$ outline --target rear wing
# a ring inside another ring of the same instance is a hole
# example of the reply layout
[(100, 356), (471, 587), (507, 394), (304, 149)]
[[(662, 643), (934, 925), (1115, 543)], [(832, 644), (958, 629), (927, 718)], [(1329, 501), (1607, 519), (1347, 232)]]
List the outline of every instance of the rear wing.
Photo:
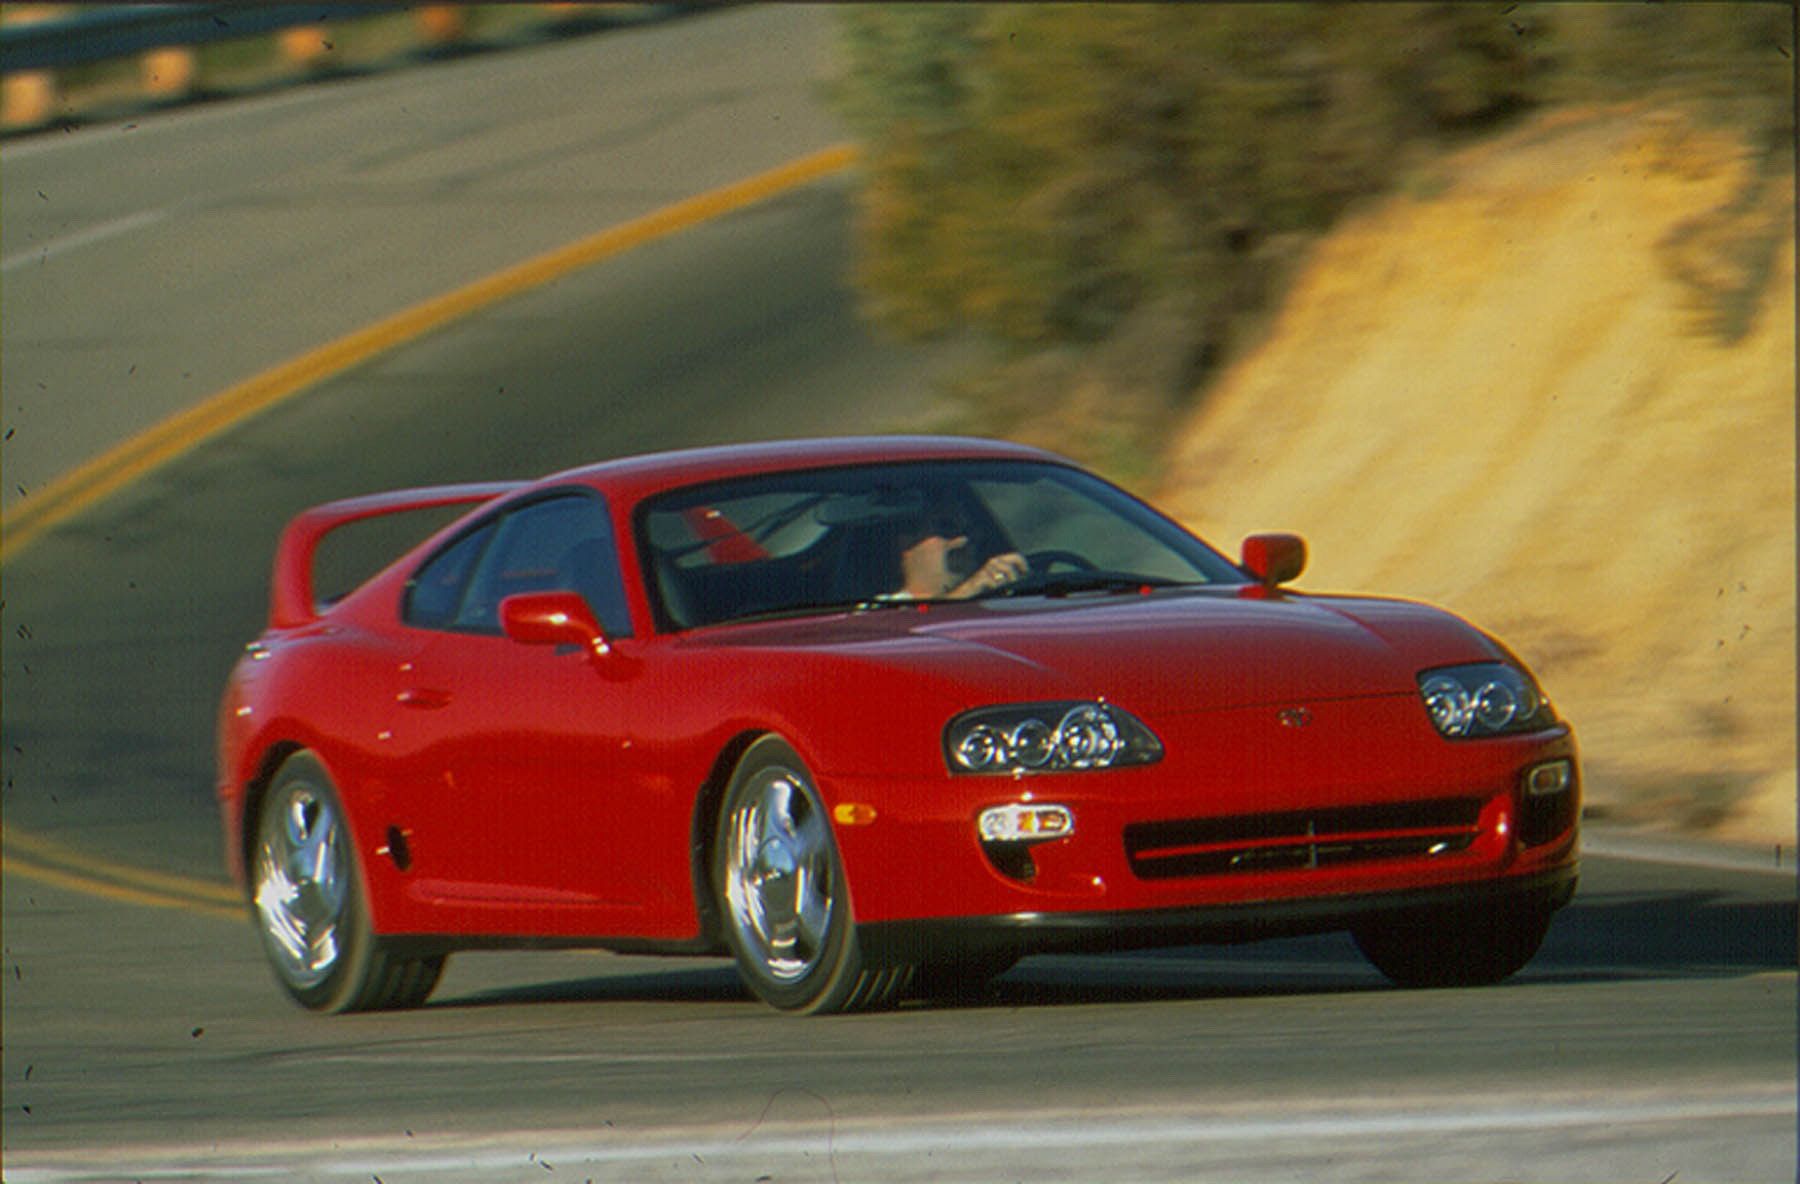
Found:
[(380, 516), (411, 511), (485, 502), (520, 487), (521, 482), (491, 482), (406, 489), (345, 499), (313, 507), (296, 516), (283, 531), (277, 549), (272, 580), (269, 625), (278, 629), (307, 624), (319, 616), (314, 597), (313, 564), (319, 543), (328, 534), (342, 526)]

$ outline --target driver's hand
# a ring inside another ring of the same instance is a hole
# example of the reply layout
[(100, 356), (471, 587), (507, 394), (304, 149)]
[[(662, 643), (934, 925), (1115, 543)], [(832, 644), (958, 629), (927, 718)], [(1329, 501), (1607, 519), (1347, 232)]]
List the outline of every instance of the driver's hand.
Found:
[(958, 588), (958, 594), (971, 595), (1001, 588), (1016, 581), (1028, 572), (1029, 564), (1023, 555), (1017, 552), (1009, 552), (991, 557)]

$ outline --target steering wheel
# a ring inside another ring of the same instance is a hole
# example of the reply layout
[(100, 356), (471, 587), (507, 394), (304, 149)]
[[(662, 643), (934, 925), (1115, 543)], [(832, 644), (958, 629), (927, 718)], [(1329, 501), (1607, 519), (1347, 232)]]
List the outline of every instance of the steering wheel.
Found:
[(1029, 552), (1025, 555), (1029, 574), (1039, 574), (1060, 563), (1082, 571), (1097, 571), (1097, 565), (1083, 556), (1070, 550), (1053, 548)]

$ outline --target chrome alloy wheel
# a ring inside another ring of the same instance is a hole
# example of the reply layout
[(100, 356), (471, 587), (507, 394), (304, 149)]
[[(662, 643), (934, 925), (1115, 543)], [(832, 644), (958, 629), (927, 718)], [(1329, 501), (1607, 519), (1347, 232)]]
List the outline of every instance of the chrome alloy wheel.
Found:
[(346, 845), (347, 837), (332, 800), (313, 786), (298, 780), (277, 786), (277, 798), (266, 804), (262, 814), (255, 865), (255, 906), (277, 971), (294, 988), (304, 990), (317, 986), (332, 974), (341, 958), (346, 905), (349, 898), (348, 877), (353, 874)]
[(743, 949), (755, 957), (765, 975), (779, 983), (791, 983), (809, 974), (820, 963), (830, 931), (834, 905), (835, 855), (828, 825), (816, 796), (795, 771), (777, 765), (760, 769), (744, 788), (725, 835), (724, 888), (729, 921)]

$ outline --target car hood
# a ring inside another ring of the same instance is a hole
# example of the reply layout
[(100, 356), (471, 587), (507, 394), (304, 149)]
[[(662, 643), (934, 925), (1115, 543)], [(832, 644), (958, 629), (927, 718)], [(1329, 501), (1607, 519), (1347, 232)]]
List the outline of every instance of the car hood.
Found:
[(714, 633), (712, 641), (806, 651), (838, 661), (879, 666), (886, 675), (908, 673), (956, 687), (970, 699), (1103, 697), (1131, 708), (1161, 713), (1416, 692), (1416, 674), (1429, 666), (1495, 659), (1501, 652), (1480, 632), (1441, 610), (1402, 601), (1262, 594), (1260, 589), (1186, 589), (1139, 595), (1096, 594), (1054, 598), (993, 599), (965, 604), (893, 608), (833, 618), (738, 627)]

